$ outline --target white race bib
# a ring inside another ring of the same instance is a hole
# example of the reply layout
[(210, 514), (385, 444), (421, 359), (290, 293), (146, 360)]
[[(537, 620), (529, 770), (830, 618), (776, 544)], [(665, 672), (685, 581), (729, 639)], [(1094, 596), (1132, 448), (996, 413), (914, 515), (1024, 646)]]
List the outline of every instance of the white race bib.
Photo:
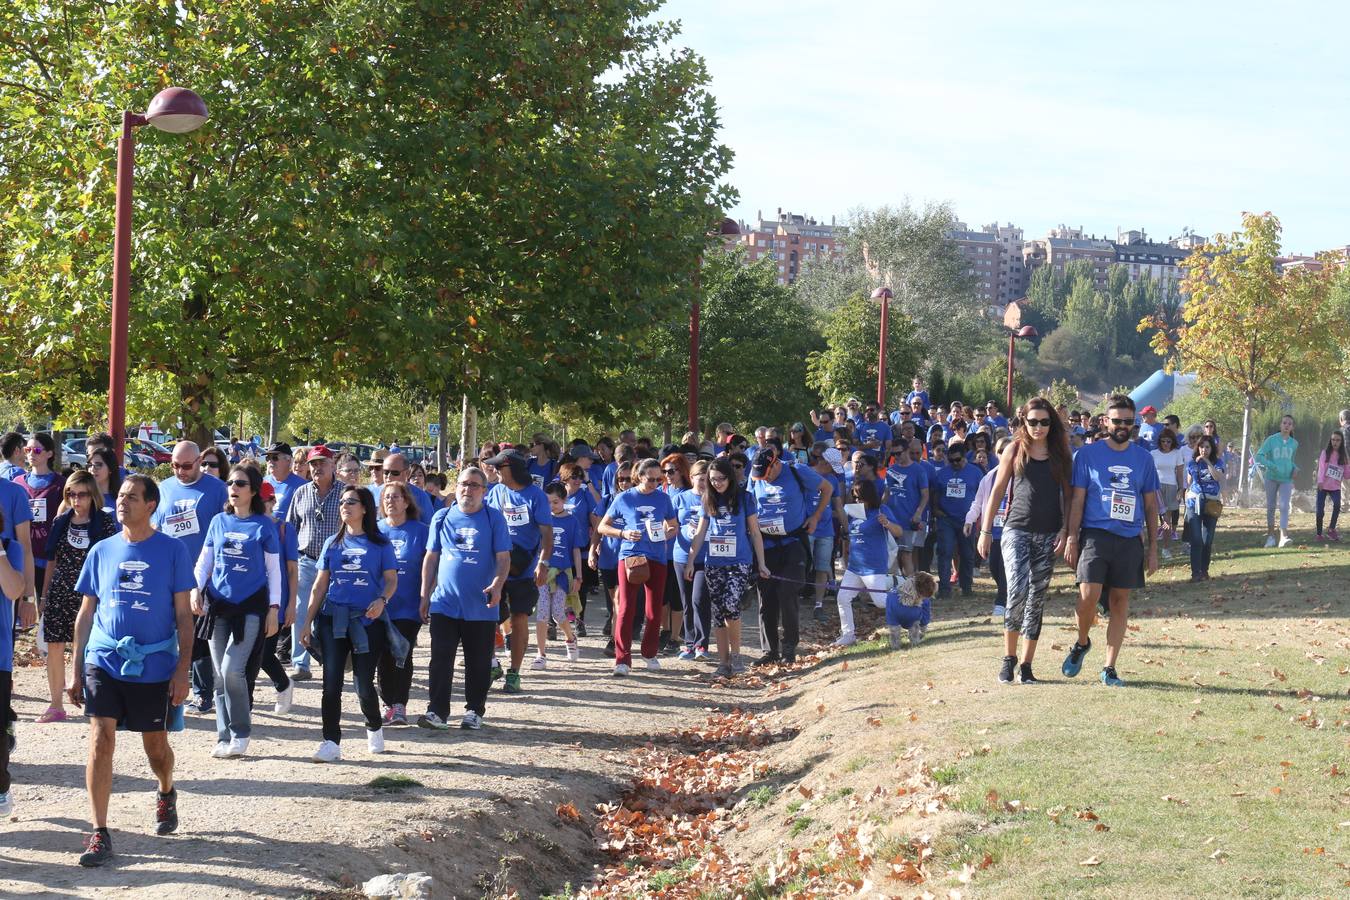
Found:
[(665, 531), (665, 525), (664, 521), (656, 518), (651, 518), (643, 521), (648, 539), (654, 542), (662, 542), (666, 540)]
[(1339, 482), (1343, 479), (1343, 467), (1338, 465), (1329, 465), (1326, 470), (1325, 475), (1326, 479)]
[(38, 498), (30, 498), (29, 503), (34, 522), (39, 524), (47, 522), (47, 497), (40, 497)]
[(1003, 512), (998, 512), (994, 518), (992, 528), (997, 529), (1004, 527), (1005, 515)]
[(532, 480), (535, 486), (541, 489), (544, 487), (544, 481), (543, 476), (537, 475), (532, 475)]
[(709, 557), (726, 558), (734, 558), (736, 554), (737, 537), (734, 535), (712, 537), (709, 542)]
[(1137, 501), (1137, 497), (1133, 494), (1124, 493), (1113, 491), (1110, 498), (1110, 505), (1109, 514), (1111, 519), (1130, 523), (1134, 523)]
[(87, 549), (90, 545), (90, 538), (88, 530), (78, 531), (70, 528), (67, 532), (67, 541), (71, 547), (82, 550)]
[(946, 497), (952, 499), (964, 499), (966, 495), (966, 489), (967, 485), (964, 481), (956, 480), (947, 482), (946, 493)]
[(505, 506), (502, 511), (507, 522), (508, 526), (515, 528), (522, 527), (528, 524), (529, 520), (529, 510), (527, 506)]
[(765, 533), (770, 535), (779, 536), (787, 535), (782, 515), (777, 517), (763, 518), (760, 520), (761, 530)]
[(193, 509), (169, 515), (164, 519), (164, 533), (175, 538), (198, 534), (200, 530), (196, 509)]

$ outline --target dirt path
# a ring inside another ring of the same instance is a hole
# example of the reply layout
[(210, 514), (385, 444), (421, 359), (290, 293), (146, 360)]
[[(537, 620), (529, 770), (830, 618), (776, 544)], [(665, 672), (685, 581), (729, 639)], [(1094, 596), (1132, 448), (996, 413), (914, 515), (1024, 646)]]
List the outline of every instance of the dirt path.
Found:
[[(270, 713), (272, 691), (260, 684), (250, 755), (242, 760), (213, 760), (214, 719), (189, 716), (187, 730), (174, 736), (181, 827), (173, 838), (156, 838), (151, 827), (154, 782), (136, 737), (119, 734), (110, 820), (118, 861), (106, 870), (81, 870), (75, 861), (89, 824), (84, 781), (87, 720), (40, 726), (33, 721), (47, 705), (44, 669), (22, 666), (14, 673), (19, 745), (12, 764), (16, 813), (0, 825), (0, 896), (103, 896), (114, 887), (125, 897), (193, 897), (293, 896), (350, 887), (383, 872), (427, 871), (436, 878), (435, 896), (478, 897), (511, 884), (527, 896), (588, 873), (597, 853), (586, 827), (559, 818), (555, 808), (568, 800), (583, 810), (616, 794), (628, 781), (624, 750), (704, 716), (706, 707), (759, 693), (752, 684), (740, 689), (712, 685), (711, 666), (668, 659), (664, 671), (614, 679), (602, 654), (603, 638), (583, 639), (581, 661), (525, 674), (526, 693), (514, 698), (494, 690), (483, 730), (435, 733), (413, 728), (387, 730), (388, 753), (377, 757), (367, 754), (354, 691), (347, 689), (344, 713), (344, 762), (327, 766), (308, 761), (319, 740), (318, 682), (298, 685), (294, 710), (284, 718)], [(426, 647), (419, 648), (410, 713), (425, 709)], [(378, 776), (403, 776), (421, 783), (399, 792), (369, 787)], [(459, 671), (452, 714), (462, 707)]]

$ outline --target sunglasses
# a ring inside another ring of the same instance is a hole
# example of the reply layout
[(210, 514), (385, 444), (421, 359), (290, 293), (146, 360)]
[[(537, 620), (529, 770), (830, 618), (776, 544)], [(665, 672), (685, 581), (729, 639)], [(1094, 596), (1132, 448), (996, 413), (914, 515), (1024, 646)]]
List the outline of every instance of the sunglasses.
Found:
[(202, 468), (220, 469), (221, 464), (212, 460), (203, 460), (200, 464)]
[(46, 452), (45, 448), (38, 446), (40, 447), (25, 447), (25, 452), (31, 454), (35, 454), (39, 455)]
[(197, 465), (196, 461), (189, 463), (171, 463), (172, 468), (177, 471), (188, 471), (192, 469)]
[(1109, 420), (1111, 424), (1118, 426), (1134, 426), (1136, 419), (1134, 418), (1122, 419), (1111, 417)]
[(1028, 427), (1044, 427), (1048, 428), (1050, 424), (1050, 419), (1029, 418), (1025, 420)]
[(233, 479), (226, 482), (230, 486), (238, 488), (245, 488), (250, 487), (250, 482), (246, 479)]
[(69, 499), (75, 499), (88, 498), (92, 496), (88, 491), (67, 491), (65, 495)]
[(675, 468), (666, 468), (661, 471), (667, 476), (679, 474), (679, 470)]
[(361, 500), (354, 498), (344, 498), (339, 503), (340, 506), (354, 506), (361, 505)]

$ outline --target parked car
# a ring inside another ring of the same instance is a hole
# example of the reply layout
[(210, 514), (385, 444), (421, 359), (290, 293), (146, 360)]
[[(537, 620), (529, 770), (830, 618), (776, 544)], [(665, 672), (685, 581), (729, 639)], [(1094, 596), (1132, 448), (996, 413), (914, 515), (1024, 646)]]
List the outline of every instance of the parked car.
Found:
[(81, 445), (78, 450), (72, 445), (76, 442), (70, 439), (62, 444), (61, 461), (68, 464), (83, 467), (87, 466), (87, 457), (83, 451), (83, 447), (84, 439), (79, 439)]
[[(133, 446), (133, 440), (128, 440), (124, 453), (124, 466), (129, 469), (148, 471), (154, 469), (157, 464), (155, 458), (145, 453), (138, 452)], [(86, 438), (77, 438), (64, 442), (63, 447), (62, 457), (73, 464), (83, 466), (87, 466)], [(71, 456), (78, 457), (78, 462)]]
[(155, 442), (138, 438), (128, 438), (128, 445), (133, 451), (141, 455), (150, 457), (156, 464), (171, 462), (172, 453), (166, 448)]

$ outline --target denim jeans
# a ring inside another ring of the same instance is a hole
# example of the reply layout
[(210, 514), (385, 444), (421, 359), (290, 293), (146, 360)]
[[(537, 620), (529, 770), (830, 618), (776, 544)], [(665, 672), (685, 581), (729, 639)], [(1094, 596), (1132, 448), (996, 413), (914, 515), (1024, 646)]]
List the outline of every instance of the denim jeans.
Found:
[(1336, 531), (1339, 517), (1341, 502), (1341, 494), (1339, 490), (1331, 491), (1318, 488), (1316, 499), (1316, 526), (1318, 535), (1322, 535), (1326, 501), (1330, 499), (1332, 508), (1329, 527), (1329, 531)]
[(317, 576), (317, 563), (300, 553), (297, 566), (297, 607), (295, 619), (296, 625), (291, 630), (291, 654), (292, 666), (297, 670), (309, 671), (310, 666), (310, 653), (300, 642), (300, 625), (304, 622), (312, 588)]
[(1193, 577), (1208, 575), (1217, 521), (1215, 517), (1194, 514), (1188, 511), (1187, 521), (1189, 530), (1191, 571)]
[(1277, 500), (1280, 514), (1280, 532), (1287, 532), (1290, 512), (1290, 506), (1293, 488), (1292, 482), (1277, 482), (1267, 479), (1265, 483), (1266, 503), (1268, 531), (1274, 529)]
[(974, 549), (970, 537), (964, 533), (963, 522), (943, 514), (937, 521), (937, 546), (936, 550), (937, 568), (938, 596), (946, 597), (951, 595), (950, 579), (954, 557), (958, 562), (958, 580), (963, 593), (971, 592), (973, 584)]
[(231, 622), (223, 618), (216, 618), (210, 643), (214, 677), (217, 741), (228, 741), (232, 738), (248, 738), (251, 733), (251, 706), (247, 675), (248, 663), (260, 638), (261, 620), (258, 615), (246, 615), (244, 621), (242, 641), (235, 642)]
[(321, 614), (316, 617), (313, 630), (321, 644), (324, 663), (321, 709), (323, 739), (341, 744), (341, 716), (348, 655), (351, 656), (354, 685), (367, 730), (378, 731), (382, 725), (381, 711), (374, 681), (378, 658), (386, 651), (387, 640), (383, 623), (377, 622), (366, 630), (370, 647), (366, 653), (355, 653), (350, 637), (335, 637), (332, 616)]

